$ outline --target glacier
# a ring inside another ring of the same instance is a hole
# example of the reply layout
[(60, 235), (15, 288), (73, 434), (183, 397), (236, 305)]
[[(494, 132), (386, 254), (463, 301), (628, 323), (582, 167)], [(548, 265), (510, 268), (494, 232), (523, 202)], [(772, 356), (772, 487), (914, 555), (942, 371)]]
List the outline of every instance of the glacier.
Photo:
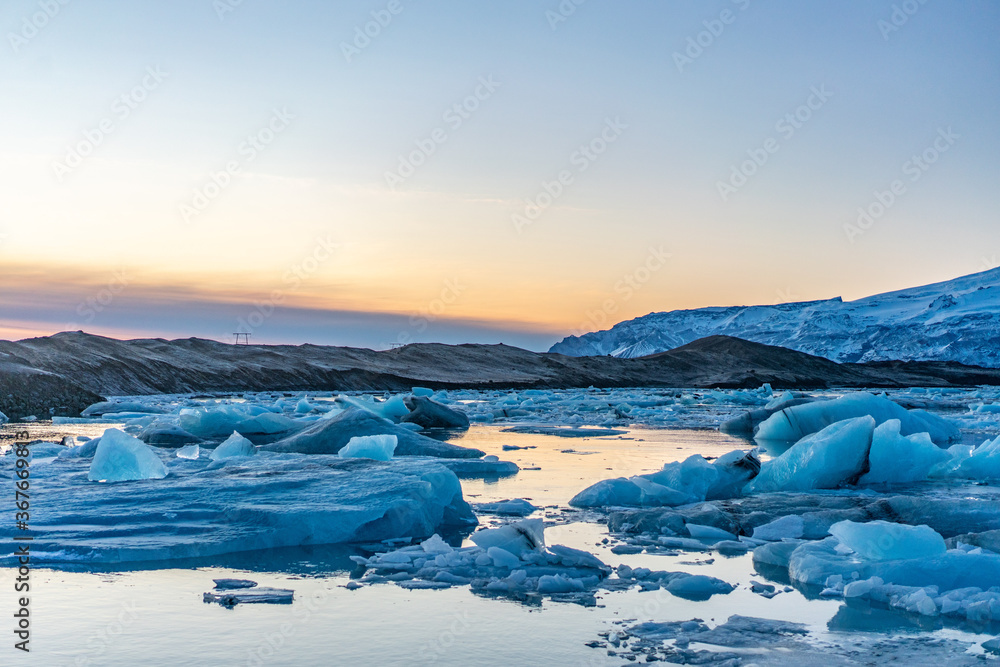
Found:
[(946, 360), (987, 367), (1000, 367), (1000, 267), (947, 281), (845, 302), (841, 298), (771, 305), (716, 307), (653, 313), (620, 323), (607, 330), (566, 337), (548, 351), (573, 356), (614, 356), (631, 358), (663, 352), (711, 335), (728, 335), (760, 343), (781, 346), (842, 362), (860, 362), (894, 360)]

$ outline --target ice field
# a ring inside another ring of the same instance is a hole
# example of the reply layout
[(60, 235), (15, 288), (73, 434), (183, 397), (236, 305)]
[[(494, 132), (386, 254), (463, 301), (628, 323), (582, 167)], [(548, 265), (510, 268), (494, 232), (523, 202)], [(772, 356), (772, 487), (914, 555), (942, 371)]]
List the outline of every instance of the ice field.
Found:
[[(976, 664), (999, 657), (1000, 618), (1000, 389), (774, 392), (766, 386), (756, 390), (616, 390), (434, 391), (418, 387), (408, 394), (285, 394), (119, 397), (87, 409), (86, 416), (4, 425), (0, 467), (8, 479), (13, 473), (12, 436), (26, 430), (32, 443), (33, 659), (54, 665), (135, 664), (155, 654), (158, 664), (189, 664), (192, 646), (204, 664), (619, 664), (660, 661), (677, 664), (881, 664), (890, 658), (918, 664)], [(217, 578), (252, 580), (261, 587), (293, 590), (292, 603), (219, 605), (201, 600)], [(14, 533), (13, 512), (0, 517), (5, 534)]]

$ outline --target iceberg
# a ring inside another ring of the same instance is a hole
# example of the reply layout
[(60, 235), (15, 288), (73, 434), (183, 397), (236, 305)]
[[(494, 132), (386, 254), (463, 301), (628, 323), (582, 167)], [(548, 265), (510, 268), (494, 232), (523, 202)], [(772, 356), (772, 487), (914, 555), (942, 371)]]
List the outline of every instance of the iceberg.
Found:
[(934, 467), (951, 459), (950, 454), (933, 443), (928, 433), (919, 433), (909, 436), (900, 435), (901, 423), (899, 419), (890, 419), (875, 428), (868, 458), (869, 462), (869, 471), (860, 478), (859, 485), (905, 483), (925, 480)]
[(874, 417), (877, 426), (891, 419), (899, 419), (901, 426), (900, 433), (905, 436), (921, 433), (928, 433), (935, 444), (944, 445), (961, 440), (961, 433), (956, 426), (945, 420), (922, 410), (907, 410), (889, 399), (864, 392), (857, 392), (837, 399), (811, 402), (786, 408), (776, 412), (759, 425), (755, 438), (759, 441), (797, 441), (839, 421), (866, 416)]
[(137, 439), (117, 429), (107, 429), (101, 437), (89, 469), (88, 479), (92, 481), (115, 482), (152, 479), (160, 479), (167, 476), (167, 469), (157, 455), (149, 446)]
[(337, 454), (342, 458), (367, 458), (380, 461), (390, 461), (397, 446), (397, 437), (393, 435), (376, 435), (374, 436), (364, 436), (352, 437), (347, 444)]
[(439, 441), (405, 429), (364, 409), (351, 407), (330, 419), (317, 421), (303, 430), (288, 437), (260, 447), (263, 451), (284, 452), (294, 452), (310, 454), (337, 454), (353, 437), (379, 435), (395, 435), (397, 439), (396, 456), (432, 456), (446, 458), (479, 458), (485, 454), (480, 450), (462, 447)]
[(9, 422), (9, 418), (4, 413), (0, 412), (0, 425), (4, 424), (8, 422)]
[[(464, 500), (459, 479), (437, 461), (409, 459), (386, 462), (331, 456), (263, 453), (256, 456), (212, 462), (205, 459), (176, 462), (167, 479), (152, 479), (139, 484), (89, 484), (82, 481), (88, 461), (81, 459), (59, 459), (53, 464), (32, 469), (32, 477), (48, 491), (33, 500), (33, 528), (37, 530), (32, 555), (47, 563), (120, 563), (187, 558), (208, 558), (224, 554), (278, 548), (379, 541), (402, 538), (425, 538), (437, 532), (457, 530), (478, 524), (475, 515)], [(13, 513), (0, 516), (0, 531), (13, 531)], [(9, 473), (13, 462), (0, 460)], [(105, 435), (101, 442), (113, 442), (115, 436)]]
[(863, 416), (834, 423), (811, 435), (802, 438), (782, 455), (763, 464), (760, 473), (746, 488), (746, 493), (758, 493), (782, 491), (799, 491), (813, 489), (831, 489), (856, 481), (865, 468), (876, 422), (872, 416)]
[(449, 428), (468, 429), (471, 423), (465, 413), (437, 402), (427, 397), (412, 396), (404, 399), (406, 407), (411, 411), (400, 419), (404, 422), (414, 423), (424, 428)]
[(699, 455), (693, 455), (681, 462), (668, 463), (659, 472), (625, 478), (603, 480), (580, 492), (569, 501), (570, 506), (581, 507), (631, 506), (648, 507), (676, 506), (709, 499), (731, 498), (738, 495), (745, 484), (756, 476), (760, 469), (760, 461), (754, 451), (746, 452), (735, 449), (711, 463)]
[(254, 456), (257, 450), (253, 443), (234, 430), (230, 437), (213, 450), (210, 456), (211, 461), (217, 461), (232, 458)]
[(959, 477), (983, 480), (1000, 478), (1000, 436), (994, 440), (986, 442), (972, 450), (968, 457), (964, 458), (952, 474)]

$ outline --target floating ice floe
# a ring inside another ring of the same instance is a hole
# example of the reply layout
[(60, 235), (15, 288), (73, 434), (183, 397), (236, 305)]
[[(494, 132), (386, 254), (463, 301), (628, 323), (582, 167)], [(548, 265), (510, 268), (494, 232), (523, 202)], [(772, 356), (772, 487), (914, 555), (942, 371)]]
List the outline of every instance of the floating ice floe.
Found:
[(390, 461), (397, 446), (397, 435), (376, 435), (374, 436), (360, 436), (352, 437), (348, 442), (337, 454), (342, 458), (367, 458), (382, 461)]
[(504, 516), (528, 516), (539, 509), (525, 499), (510, 499), (487, 503), (482, 503), (474, 505), (475, 511), (480, 512)]
[(214, 449), (210, 455), (210, 459), (216, 461), (233, 458), (244, 457), (248, 457), (256, 455), (257, 449), (251, 441), (244, 437), (238, 432), (234, 431), (226, 440)]
[(165, 409), (152, 403), (136, 401), (105, 401), (88, 406), (81, 414), (82, 417), (93, 417), (119, 413), (161, 414), (166, 413)]
[(167, 476), (167, 469), (153, 450), (143, 442), (117, 429), (107, 429), (101, 437), (88, 473), (88, 479), (92, 481), (115, 482), (160, 479)]
[(215, 592), (205, 592), (202, 600), (207, 603), (217, 603), (230, 608), (240, 603), (249, 604), (267, 603), (272, 604), (292, 604), (294, 596), (294, 591), (290, 589), (284, 589), (265, 587), (258, 587), (257, 583), (251, 580), (229, 579), (215, 579)]
[(306, 453), (311, 454), (337, 454), (354, 436), (393, 435), (397, 438), (396, 456), (433, 456), (447, 458), (478, 458), (484, 456), (482, 451), (439, 441), (405, 429), (364, 409), (352, 407), (327, 420), (318, 421), (292, 436), (261, 447), (265, 451)]
[(717, 594), (729, 594), (735, 587), (717, 578), (683, 572), (652, 571), (644, 568), (617, 567), (616, 577), (610, 578), (613, 570), (591, 553), (560, 545), (545, 546), (543, 520), (533, 519), (473, 533), (471, 537), (474, 546), (453, 548), (437, 535), (421, 544), (373, 555), (369, 558), (353, 556), (353, 560), (367, 569), (357, 583), (361, 585), (393, 582), (404, 588), (446, 588), (458, 585), (469, 585), (474, 592), (525, 599), (546, 595), (565, 601), (593, 604), (596, 589), (621, 590), (638, 585), (644, 590), (664, 589), (676, 596), (694, 600), (703, 600)]
[(179, 426), (184, 430), (203, 439), (220, 438), (236, 430), (245, 436), (277, 436), (300, 430), (304, 425), (282, 415), (276, 414), (261, 406), (248, 405), (222, 405), (204, 408), (182, 408), (179, 414)]
[(186, 431), (176, 424), (162, 423), (155, 420), (138, 434), (138, 438), (150, 445), (160, 447), (180, 447), (204, 441), (199, 437)]

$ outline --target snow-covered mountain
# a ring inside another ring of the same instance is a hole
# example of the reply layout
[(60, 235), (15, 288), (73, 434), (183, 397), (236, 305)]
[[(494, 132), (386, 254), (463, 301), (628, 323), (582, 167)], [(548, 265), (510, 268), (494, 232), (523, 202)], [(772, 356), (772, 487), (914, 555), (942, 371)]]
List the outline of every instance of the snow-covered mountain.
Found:
[(706, 336), (720, 334), (797, 350), (843, 362), (891, 360), (951, 360), (973, 365), (1000, 367), (1000, 267), (944, 282), (844, 302), (841, 298), (819, 301), (756, 306), (717, 307), (654, 313), (617, 324), (612, 329), (564, 338), (549, 351), (572, 356), (612, 355), (622, 357), (638, 357), (669, 350)]

